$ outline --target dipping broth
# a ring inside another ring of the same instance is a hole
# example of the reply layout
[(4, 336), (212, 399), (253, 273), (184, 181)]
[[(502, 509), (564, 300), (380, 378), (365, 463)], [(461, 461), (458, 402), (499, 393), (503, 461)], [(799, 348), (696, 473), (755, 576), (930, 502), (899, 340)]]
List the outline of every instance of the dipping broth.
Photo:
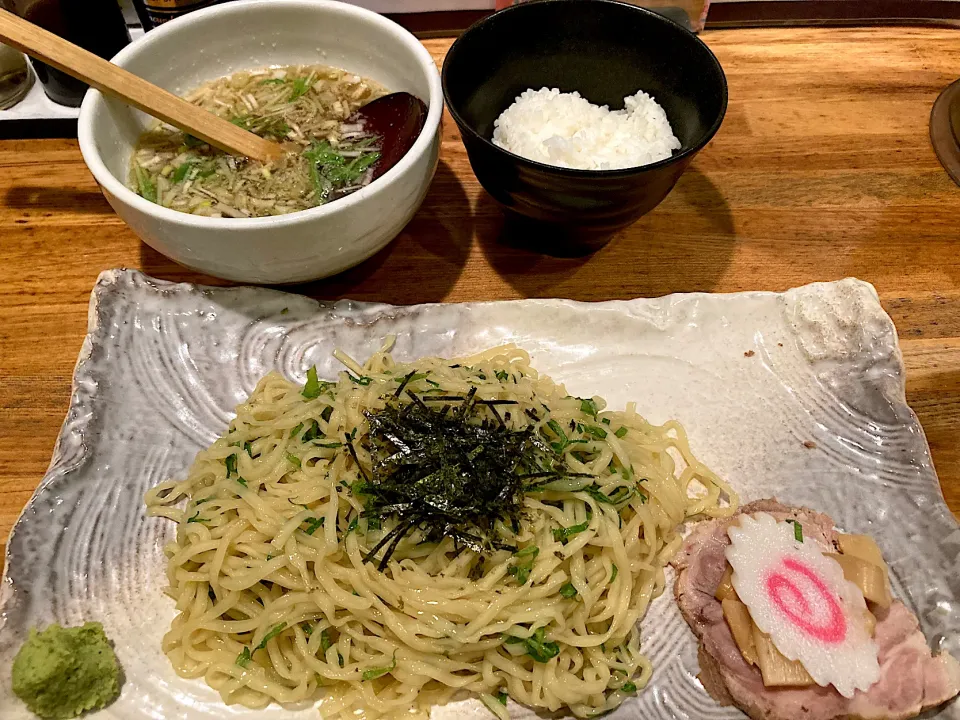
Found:
[(262, 137), (280, 142), (287, 151), (280, 160), (269, 164), (227, 154), (163, 123), (141, 135), (131, 161), (130, 187), (147, 200), (178, 211), (204, 216), (241, 218), (280, 215), (316, 207), (354, 192), (369, 183), (380, 155), (377, 136), (364, 131), (362, 124), (346, 122), (360, 107), (388, 92), (375, 82), (340, 69), (318, 65), (304, 65), (238, 72), (205, 84), (186, 94), (186, 99)]

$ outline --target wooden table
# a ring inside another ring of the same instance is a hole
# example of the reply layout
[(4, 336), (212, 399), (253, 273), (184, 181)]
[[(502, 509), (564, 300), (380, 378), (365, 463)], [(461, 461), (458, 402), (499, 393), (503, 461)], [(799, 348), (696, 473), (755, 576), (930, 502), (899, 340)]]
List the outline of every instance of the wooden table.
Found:
[[(907, 399), (921, 418), (950, 507), (960, 512), (960, 192), (937, 163), (926, 134), (929, 110), (939, 90), (960, 76), (960, 33), (942, 28), (715, 30), (703, 35), (727, 70), (731, 100), (725, 123), (714, 141), (702, 152), (664, 203), (595, 255), (579, 259), (555, 259), (512, 248), (500, 239), (501, 214), (472, 175), (454, 124), (447, 117), (439, 171), (422, 209), (400, 237), (376, 257), (335, 279), (295, 289), (319, 298), (348, 297), (402, 304), (535, 297), (564, 297), (585, 300), (655, 296), (677, 291), (781, 290), (813, 281), (856, 276), (874, 284), (899, 330), (907, 372)], [(0, 543), (44, 473), (68, 402), (71, 375), (86, 327), (88, 296), (99, 271), (127, 265), (163, 279), (219, 283), (177, 266), (139, 242), (105, 203), (71, 139), (0, 142)], [(451, 41), (430, 39), (427, 44), (439, 62)]]

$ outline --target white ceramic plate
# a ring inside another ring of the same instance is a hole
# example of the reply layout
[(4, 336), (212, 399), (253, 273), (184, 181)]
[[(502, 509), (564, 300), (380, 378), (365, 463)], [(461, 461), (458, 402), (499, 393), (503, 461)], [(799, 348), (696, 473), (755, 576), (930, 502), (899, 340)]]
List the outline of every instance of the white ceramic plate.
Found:
[[(695, 452), (736, 487), (745, 500), (767, 496), (824, 510), (847, 530), (873, 534), (890, 563), (895, 593), (918, 613), (927, 638), (960, 657), (960, 530), (943, 502), (921, 427), (905, 403), (903, 371), (894, 328), (870, 286), (855, 280), (807, 286), (781, 294), (694, 295), (589, 304), (555, 300), (402, 307), (341, 302), (328, 305), (266, 289), (213, 289), (164, 283), (130, 270), (104, 272), (91, 298), (89, 331), (75, 373), (72, 402), (49, 471), (11, 534), (0, 598), (0, 718), (30, 718), (10, 689), (10, 662), (30, 626), (100, 620), (113, 641), (127, 677), (119, 700), (95, 718), (317, 718), (316, 710), (277, 707), (257, 712), (225, 707), (203, 682), (178, 679), (160, 650), (160, 640), (174, 614), (173, 602), (162, 595), (164, 561), (160, 549), (174, 529), (167, 521), (145, 518), (141, 497), (148, 487), (169, 476), (182, 476), (193, 456), (227, 427), (233, 409), (271, 368), (302, 382), (308, 367), (317, 363), (322, 378), (335, 375), (334, 347), (364, 359), (387, 334), (396, 334), (398, 357), (463, 354), (511, 341), (530, 351), (536, 368), (564, 382), (573, 395), (604, 395), (616, 409), (631, 399), (655, 423), (675, 416), (686, 426)], [(656, 667), (650, 687), (615, 713), (613, 718), (734, 718), (740, 713), (715, 706), (699, 686), (694, 642), (667, 592), (653, 606), (643, 625), (644, 646)], [(471, 701), (433, 711), (434, 718), (485, 717), (487, 712)], [(960, 718), (956, 702), (939, 717)], [(515, 717), (533, 717), (517, 707)]]

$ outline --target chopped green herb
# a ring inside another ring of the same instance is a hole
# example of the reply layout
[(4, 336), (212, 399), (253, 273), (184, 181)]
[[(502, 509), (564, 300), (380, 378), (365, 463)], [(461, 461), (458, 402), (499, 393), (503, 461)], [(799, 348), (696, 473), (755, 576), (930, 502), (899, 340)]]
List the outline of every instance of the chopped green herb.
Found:
[(622, 686), (621, 691), (628, 693), (637, 693), (637, 687), (635, 683), (631, 682), (627, 682)]
[(234, 453), (225, 458), (224, 462), (225, 462), (227, 477), (228, 478), (237, 473), (237, 457)]
[(573, 526), (567, 527), (556, 528), (552, 530), (554, 540), (563, 542), (565, 543), (569, 538), (582, 532), (588, 529), (589, 525), (589, 520)]
[(139, 194), (146, 199), (156, 204), (158, 198), (156, 186), (147, 173), (140, 165), (135, 165), (135, 172)]
[(549, 641), (545, 641), (545, 628), (541, 627), (534, 632), (533, 636), (524, 640), (527, 650), (527, 654), (531, 656), (536, 662), (545, 663), (550, 659), (559, 654), (559, 645), (555, 642)]
[(242, 477), (238, 476), (237, 481), (239, 484), (245, 487), (248, 487), (248, 484), (246, 480)]
[(611, 424), (611, 420), (610, 419), (605, 417), (606, 418), (602, 418), (601, 421), (604, 424), (609, 425)]
[(285, 307), (281, 309), (280, 313), (281, 315), (285, 315), (289, 313), (289, 308), (287, 307)]
[(179, 165), (174, 171), (172, 175), (172, 181), (175, 183), (179, 183), (184, 181), (195, 163), (196, 162), (188, 161)]
[(618, 575), (618, 568), (616, 564), (612, 564), (612, 569), (610, 578), (609, 582), (612, 583), (614, 582)]
[(271, 78), (260, 81), (259, 85), (280, 85), (286, 83), (285, 79), (281, 78)]
[(793, 519), (787, 519), (787, 522), (793, 524), (794, 528), (794, 534), (795, 540), (799, 542), (803, 542), (803, 532), (801, 523)]
[(324, 525), (325, 521), (325, 517), (321, 517), (319, 518), (308, 518), (303, 522), (307, 522), (307, 527), (303, 532), (308, 535), (312, 535), (316, 530)]
[(288, 453), (286, 455), (287, 460), (298, 469), (301, 469), (302, 465), (301, 460), (298, 456)]
[(254, 651), (264, 649), (269, 641), (281, 633), (286, 627), (286, 622), (281, 622), (273, 627), (264, 637)]
[(339, 448), (343, 446), (342, 443), (336, 442), (315, 442), (316, 446), (321, 447), (319, 448), (333, 449)]
[(617, 438), (622, 438), (627, 434), (628, 430), (626, 427), (621, 427), (614, 433)]
[[(308, 160), (311, 179), (317, 196), (321, 201), (325, 201), (333, 190), (355, 184), (367, 170), (371, 166), (381, 157), (379, 152), (363, 152), (350, 162), (326, 141), (316, 141), (302, 154)], [(359, 142), (352, 148), (363, 150)]]
[(582, 490), (599, 502), (612, 505), (618, 505), (630, 499), (633, 495), (633, 490), (624, 486), (618, 486), (610, 496), (604, 494), (597, 485), (589, 485)]
[(307, 622), (303, 622), (300, 626), (304, 633), (308, 636), (312, 635), (313, 627)]
[(592, 436), (598, 439), (605, 439), (607, 435), (607, 432), (601, 428), (594, 426), (583, 426), (583, 432)]
[(524, 585), (528, 579), (532, 568), (526, 565), (512, 565), (507, 570), (507, 574), (515, 577), (519, 585)]
[(291, 430), (290, 435), (289, 433), (289, 438), (293, 438), (299, 435), (299, 433), (304, 429), (304, 424), (301, 422)]
[(324, 653), (333, 645), (332, 641), (330, 637), (329, 630), (328, 628), (324, 628), (321, 633), (321, 648)]
[(550, 442), (550, 446), (558, 455), (563, 453), (564, 449), (571, 443), (557, 421), (551, 419), (546, 425), (558, 438), (558, 440), (554, 442)]
[(363, 386), (368, 386), (372, 382), (372, 378), (365, 376), (356, 377), (348, 372), (347, 374), (350, 380), (356, 384)]
[(321, 383), (318, 378), (316, 367), (314, 366), (307, 370), (307, 380), (301, 393), (303, 397), (310, 399), (314, 399), (320, 396), (324, 389), (325, 383)]
[(495, 696), (498, 702), (505, 706), (507, 703), (508, 697), (508, 693), (504, 690), (499, 690)]
[(514, 553), (514, 557), (518, 560), (506, 570), (508, 574), (515, 577), (519, 585), (524, 585), (527, 581), (532, 570), (535, 561), (539, 553), (539, 548), (534, 545), (530, 545)]
[(380, 677), (390, 672), (396, 668), (396, 651), (394, 651), (392, 661), (390, 666), (369, 669), (362, 673), (362, 681), (369, 681)]
[(294, 79), (292, 91), (290, 96), (287, 102), (294, 102), (308, 92), (313, 83), (314, 78), (312, 73), (305, 78), (299, 77)]
[(498, 380), (502, 382), (506, 382), (509, 376), (507, 372), (503, 370), (495, 370), (495, 374)]
[(345, 534), (348, 535), (357, 529), (359, 522), (358, 516), (355, 516), (351, 521), (348, 526)]
[(301, 438), (302, 442), (311, 442), (322, 435), (319, 425), (316, 420), (310, 420), (310, 424), (306, 431)]
[(593, 399), (581, 399), (581, 411), (595, 418), (596, 418), (598, 411), (596, 403)]
[(210, 522), (206, 519), (199, 518), (199, 509), (193, 516), (187, 519), (187, 523), (195, 523), (193, 522), (201, 523)]
[(367, 531), (377, 530), (381, 529), (381, 521), (379, 517), (367, 517)]
[(578, 593), (578, 592), (574, 585), (570, 583), (565, 583), (560, 589), (560, 594), (565, 598), (569, 599), (575, 597)]
[(253, 458), (252, 447), (252, 443), (249, 441), (245, 441), (243, 444), (243, 450), (247, 453), (249, 457)]
[(249, 664), (252, 658), (249, 648), (244, 647), (243, 651), (239, 654), (235, 662), (235, 664), (245, 669)]

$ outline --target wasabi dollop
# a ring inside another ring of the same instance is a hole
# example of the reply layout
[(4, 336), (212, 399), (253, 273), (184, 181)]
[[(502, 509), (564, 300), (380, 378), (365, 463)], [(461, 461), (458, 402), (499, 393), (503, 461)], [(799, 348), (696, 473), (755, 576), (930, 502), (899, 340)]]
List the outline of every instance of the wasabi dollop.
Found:
[(104, 707), (119, 694), (119, 667), (114, 653), (100, 623), (89, 622), (81, 627), (64, 628), (54, 623), (42, 631), (31, 629), (29, 637), (15, 657), (12, 670), (12, 684), (15, 694), (38, 716), (57, 720), (77, 717), (84, 712)]

